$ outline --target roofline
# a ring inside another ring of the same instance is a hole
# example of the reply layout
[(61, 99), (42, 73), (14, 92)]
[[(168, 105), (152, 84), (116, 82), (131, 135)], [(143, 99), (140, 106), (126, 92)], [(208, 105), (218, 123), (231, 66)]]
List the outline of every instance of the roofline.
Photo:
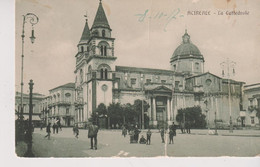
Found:
[(243, 87), (247, 87), (259, 85), (260, 87), (260, 83), (256, 83), (254, 84), (246, 85)]
[(204, 55), (198, 55), (202, 57), (191, 56), (189, 55), (177, 55), (179, 56), (175, 56), (170, 59), (170, 63), (171, 62), (182, 59), (198, 59), (203, 60), (204, 63), (205, 61), (205, 60), (203, 56)]
[(184, 75), (181, 73), (177, 73), (171, 70), (160, 69), (146, 68), (137, 67), (121, 66), (115, 66), (115, 70), (116, 72), (119, 71), (131, 71), (136, 72), (151, 73), (155, 72), (160, 73), (167, 73), (171, 75), (179, 74)]
[(188, 79), (195, 77), (198, 77), (203, 75), (210, 74), (220, 79), (224, 79), (216, 75), (209, 72), (205, 72), (207, 73), (204, 73), (196, 75), (195, 75), (185, 78)]
[(69, 84), (74, 84), (74, 88), (75, 87), (75, 83), (69, 82), (69, 83), (61, 85), (49, 90), (50, 91), (51, 91), (55, 89), (62, 88), (73, 88), (65, 85)]

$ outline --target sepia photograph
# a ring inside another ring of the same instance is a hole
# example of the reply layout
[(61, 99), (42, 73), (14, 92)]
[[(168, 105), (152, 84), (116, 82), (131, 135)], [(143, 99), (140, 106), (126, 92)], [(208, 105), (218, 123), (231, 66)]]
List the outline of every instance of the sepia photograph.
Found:
[(14, 108), (9, 112), (13, 115), (15, 155), (20, 158), (131, 158), (220, 157), (254, 157), (259, 163), (260, 149), (260, 39), (260, 1), (256, 0), (141, 0), (15, 0), (15, 19), (14, 76)]

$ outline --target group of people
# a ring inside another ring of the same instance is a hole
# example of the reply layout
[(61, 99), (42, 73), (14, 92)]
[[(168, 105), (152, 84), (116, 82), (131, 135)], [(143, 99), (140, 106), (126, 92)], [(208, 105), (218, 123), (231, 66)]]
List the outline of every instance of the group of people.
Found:
[[(88, 126), (88, 137), (90, 140), (91, 145), (91, 149), (93, 149), (97, 150), (97, 136), (99, 128), (98, 127), (95, 122), (90, 122), (90, 124)], [(49, 141), (50, 140), (51, 128), (51, 123), (48, 123), (47, 127), (46, 125), (46, 130), (47, 134), (44, 138), (48, 137)], [(74, 134), (77, 139), (79, 135), (79, 129), (78, 124), (75, 124), (73, 128), (73, 134)], [(55, 130), (57, 134), (58, 132), (58, 128), (60, 127), (55, 124), (53, 124), (53, 133), (55, 133)]]
[(189, 121), (183, 122), (183, 120), (180, 124), (180, 128), (182, 133), (186, 133), (190, 134), (191, 124)]
[[(141, 131), (138, 129), (137, 124), (135, 127), (129, 130), (130, 139), (130, 143), (138, 143), (139, 135)], [(150, 145), (151, 143), (151, 139), (152, 133), (150, 129), (148, 129), (148, 131), (146, 133), (146, 138), (142, 135), (139, 141), (140, 144), (145, 144)], [(173, 137), (176, 136), (176, 126), (173, 121), (173, 124), (169, 126), (169, 144), (174, 144)], [(166, 131), (164, 127), (160, 129), (160, 133), (162, 141), (162, 143), (165, 143), (165, 137)], [(127, 131), (127, 130), (124, 126), (122, 129), (122, 134), (125, 138)]]
[[(172, 125), (169, 126), (169, 144), (174, 144), (173, 137), (176, 136), (176, 126), (173, 121)], [(160, 132), (162, 141), (162, 143), (165, 143), (165, 134), (166, 132), (164, 128), (161, 128)]]

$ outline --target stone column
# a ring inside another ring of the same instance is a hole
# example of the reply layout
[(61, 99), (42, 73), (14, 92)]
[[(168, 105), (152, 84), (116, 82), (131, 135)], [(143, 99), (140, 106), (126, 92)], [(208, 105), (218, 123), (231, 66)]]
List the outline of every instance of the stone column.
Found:
[(81, 110), (82, 114), (81, 112), (82, 115), (82, 121), (84, 121), (84, 112), (82, 107)]
[(152, 109), (151, 103), (152, 105), (151, 100), (153, 99), (149, 98), (148, 99), (148, 103), (150, 107), (148, 109), (149, 123), (150, 126), (152, 123), (152, 114), (151, 107)]
[(155, 97), (152, 97), (153, 101), (153, 125), (157, 126), (155, 125), (157, 125), (156, 114), (156, 101)]
[(171, 115), (170, 108), (170, 99), (171, 98), (167, 97), (167, 121), (169, 126), (171, 123), (171, 116), (170, 113)]
[(77, 112), (78, 120), (77, 122), (80, 122), (80, 110), (79, 107)]

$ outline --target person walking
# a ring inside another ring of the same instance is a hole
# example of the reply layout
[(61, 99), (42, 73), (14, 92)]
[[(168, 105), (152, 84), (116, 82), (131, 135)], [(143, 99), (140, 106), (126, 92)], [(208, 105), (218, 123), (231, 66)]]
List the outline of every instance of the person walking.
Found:
[(77, 123), (74, 129), (74, 133), (76, 134), (75, 137), (78, 138), (79, 132), (78, 124)]
[(148, 129), (147, 134), (147, 145), (150, 145), (151, 141), (151, 137), (152, 133), (150, 129)]
[(185, 133), (185, 123), (182, 121), (180, 125), (181, 129), (181, 132), (184, 133)]
[(125, 137), (127, 133), (127, 130), (125, 126), (123, 126), (122, 133), (123, 136)]
[(48, 124), (46, 128), (47, 135), (46, 134), (45, 138), (48, 137), (48, 140), (50, 140), (51, 127), (51, 123), (48, 123)]
[(58, 128), (59, 130), (58, 124), (55, 124), (56, 133), (58, 134)]
[[(97, 139), (98, 127), (95, 122), (90, 122), (89, 128), (88, 131), (88, 138), (90, 138), (91, 145), (91, 149), (95, 148), (96, 151), (97, 149)], [(93, 139), (94, 141), (94, 148), (93, 145)]]
[(134, 131), (134, 139), (137, 143), (139, 138), (139, 133), (141, 132), (138, 128), (136, 124)]
[(191, 125), (190, 121), (187, 121), (185, 127), (186, 127), (186, 131), (189, 135), (190, 133), (190, 129)]
[(55, 134), (56, 126), (55, 122), (52, 127), (53, 129), (53, 134)]
[(171, 129), (170, 128), (169, 135), (169, 140), (170, 138), (169, 144), (173, 144), (174, 142), (173, 141), (174, 131)]
[(165, 143), (164, 136), (165, 132), (164, 128), (161, 128), (160, 132), (162, 141), (162, 143)]

